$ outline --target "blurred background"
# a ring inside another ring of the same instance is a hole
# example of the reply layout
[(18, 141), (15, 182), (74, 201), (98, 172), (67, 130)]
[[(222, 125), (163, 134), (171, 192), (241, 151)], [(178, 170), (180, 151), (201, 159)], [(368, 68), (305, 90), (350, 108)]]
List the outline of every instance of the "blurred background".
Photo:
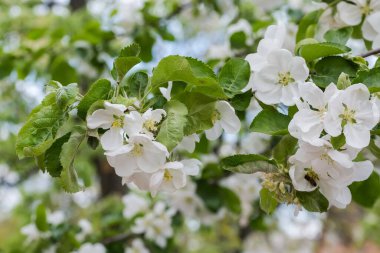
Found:
[[(280, 22), (287, 24), (288, 34), (287, 48), (294, 49), (298, 21), (309, 11), (323, 7), (323, 3), (303, 0), (109, 0), (0, 0), (0, 252), (106, 252), (131, 252), (140, 253), (153, 252), (259, 253), (282, 252), (343, 252), (380, 252), (380, 200), (368, 209), (353, 203), (345, 210), (331, 209), (325, 214), (315, 214), (302, 211), (295, 215), (295, 206), (279, 206), (273, 215), (267, 215), (260, 210), (258, 202), (259, 180), (255, 176), (232, 174), (220, 170), (218, 166), (219, 157), (236, 153), (264, 153), (270, 150), (272, 141), (267, 135), (254, 133), (239, 137), (226, 135), (216, 142), (210, 143), (202, 136), (193, 154), (182, 153), (200, 159), (204, 165), (202, 172), (186, 189), (173, 194), (163, 194), (154, 199), (130, 185), (122, 186), (120, 180), (106, 161), (101, 149), (82, 148), (75, 165), (81, 181), (86, 187), (85, 191), (72, 194), (65, 193), (57, 180), (39, 170), (32, 159), (19, 160), (15, 153), (16, 135), (31, 109), (41, 101), (45, 93), (44, 86), (50, 80), (56, 80), (64, 84), (77, 83), (83, 92), (99, 77), (109, 78), (113, 60), (121, 48), (133, 42), (139, 43), (142, 50), (140, 57), (145, 61), (136, 68), (150, 73), (159, 60), (168, 55), (177, 54), (200, 58), (216, 70), (230, 57), (244, 57), (255, 50), (268, 25)], [(154, 230), (153, 237), (137, 232), (135, 227), (139, 219), (145, 219), (151, 213), (156, 213), (155, 220), (168, 219)], [(260, 110), (258, 103), (252, 100), (246, 112), (241, 111), (239, 117), (249, 122)], [(353, 40), (349, 42), (354, 52), (366, 52), (363, 43)], [(229, 194), (216, 196), (216, 188)], [(164, 215), (158, 210), (160, 205), (164, 206)], [(144, 248), (137, 246), (138, 242), (144, 244)], [(99, 247), (90, 249), (89, 244)]]

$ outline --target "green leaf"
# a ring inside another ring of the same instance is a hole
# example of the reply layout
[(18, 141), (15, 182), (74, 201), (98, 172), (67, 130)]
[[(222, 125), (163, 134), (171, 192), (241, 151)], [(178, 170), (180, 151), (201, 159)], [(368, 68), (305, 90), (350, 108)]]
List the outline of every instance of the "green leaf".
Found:
[(146, 73), (142, 72), (138, 72), (134, 74), (129, 78), (128, 77), (127, 83), (125, 87), (128, 97), (136, 97), (140, 99), (144, 97), (146, 86), (147, 88), (148, 82), (148, 76)]
[(317, 62), (314, 68), (314, 72), (316, 72), (312, 74), (312, 79), (314, 83), (323, 88), (327, 87), (331, 82), (337, 83), (338, 79), (342, 72), (346, 73), (350, 78), (354, 78), (359, 67), (357, 64), (349, 60), (339, 56), (329, 56), (324, 58), (323, 58)]
[(248, 107), (250, 103), (253, 96), (253, 95), (252, 91), (248, 91), (242, 94), (235, 95), (230, 101), (231, 106), (234, 107), (235, 110), (240, 111), (245, 111)]
[(315, 26), (316, 26), (319, 20), (320, 15), (323, 13), (323, 9), (321, 9), (309, 13), (302, 18), (299, 24), (298, 30), (296, 36), (296, 42), (298, 42), (306, 38), (310, 38), (314, 37), (315, 30)]
[(346, 142), (346, 140), (344, 134), (342, 134), (340, 135), (335, 137), (331, 137), (331, 143), (334, 148), (335, 149), (337, 150), (343, 147)]
[(345, 27), (343, 28), (332, 30), (327, 31), (324, 35), (324, 39), (329, 42), (337, 43), (338, 44), (345, 45), (351, 36), (353, 32), (353, 28), (351, 27)]
[(175, 100), (171, 100), (167, 105), (165, 109), (166, 109), (167, 115), (166, 119), (162, 122), (161, 127), (157, 136), (156, 140), (165, 145), (170, 152), (183, 138), (184, 134), (184, 127), (186, 124), (186, 116), (188, 112), (186, 106), (180, 102)]
[(316, 59), (328, 56), (336, 55), (346, 53), (350, 51), (351, 49), (343, 45), (333, 43), (329, 42), (321, 42), (323, 43), (309, 44), (303, 45), (299, 47), (298, 54), (303, 57), (306, 61), (312, 61)]
[(288, 115), (284, 115), (273, 109), (264, 109), (256, 116), (250, 126), (250, 130), (253, 132), (258, 132), (267, 134), (272, 135), (283, 135), (288, 134), (288, 129), (287, 129), (291, 119)]
[(215, 109), (215, 100), (209, 97), (205, 96), (201, 94), (193, 93), (186, 93), (182, 96), (178, 100), (185, 104), (188, 110), (187, 121), (184, 131), (185, 136), (187, 136), (197, 132), (202, 131), (209, 129), (213, 126), (212, 119), (212, 115)]
[(24, 125), (20, 130), (16, 142), (16, 152), (20, 159), (26, 156), (41, 156), (51, 145), (53, 143), (58, 130), (62, 125), (67, 116), (67, 112), (61, 109), (56, 102), (56, 93), (54, 92), (47, 95), (40, 105), (33, 109)]
[(356, 83), (362, 83), (366, 85), (369, 88), (370, 92), (379, 92), (380, 90), (380, 67), (376, 68), (375, 68), (368, 70), (370, 71), (359, 71), (358, 74), (357, 79), (356, 77), (353, 81), (354, 85)]
[(68, 141), (71, 133), (67, 133), (61, 137), (56, 139), (49, 149), (45, 152), (44, 163), (47, 170), (49, 174), (53, 177), (59, 177), (63, 168), (62, 167), (60, 160), (60, 156), (62, 149), (62, 145)]
[(41, 203), (36, 207), (35, 215), (36, 213), (35, 223), (38, 230), (44, 232), (44, 231), (48, 231), (49, 227), (47, 220), (46, 210), (44, 205), (45, 204)]
[(50, 67), (51, 79), (59, 82), (65, 84), (78, 82), (78, 78), (76, 70), (71, 66), (69, 64), (65, 58), (61, 56), (55, 58)]
[(339, 77), (337, 83), (337, 88), (341, 90), (343, 90), (350, 86), (351, 85), (351, 81), (350, 80), (349, 75), (345, 74), (347, 73), (342, 72)]
[(355, 182), (349, 186), (350, 190), (351, 191), (353, 200), (357, 203), (365, 207), (369, 208), (373, 207), (373, 206), (379, 198), (380, 196), (380, 176), (375, 172), (373, 172), (369, 178), (367, 180), (359, 182)]
[(109, 80), (105, 79), (100, 79), (93, 83), (90, 87), (90, 88), (78, 105), (77, 110), (78, 108), (78, 115), (81, 119), (85, 120), (86, 118), (87, 112), (93, 103), (94, 103), (99, 100), (105, 100), (109, 99), (110, 95), (111, 87), (111, 83)]
[(275, 161), (267, 158), (267, 157), (261, 155), (251, 154), (239, 154), (223, 158), (220, 163), (222, 169), (238, 173), (252, 174), (258, 172), (263, 172), (267, 173), (277, 171), (277, 165)]
[(277, 162), (278, 163), (282, 164), (287, 167), (288, 158), (292, 155), (294, 154), (296, 145), (297, 145), (298, 141), (298, 140), (290, 135), (284, 135), (279, 142), (274, 148), (272, 152), (273, 152), (273, 157)]
[(127, 46), (122, 49), (119, 56), (122, 57), (135, 57), (139, 56), (139, 55), (141, 51), (140, 45), (136, 43), (133, 43)]
[(246, 41), (247, 37), (245, 33), (242, 31), (241, 31), (233, 33), (230, 37), (230, 42), (231, 48), (238, 49), (244, 48), (246, 45)]
[(311, 212), (326, 212), (328, 208), (329, 204), (327, 199), (320, 193), (318, 189), (315, 190), (311, 192), (296, 192), (296, 195), (303, 207), (307, 210)]
[(57, 103), (60, 108), (64, 109), (68, 106), (72, 104), (76, 99), (76, 97), (79, 91), (78, 87), (76, 83), (73, 83), (66, 86), (63, 86), (57, 89), (56, 92), (56, 97)]
[(223, 205), (227, 207), (227, 209), (236, 214), (240, 214), (241, 212), (241, 203), (239, 198), (234, 191), (224, 187), (220, 187), (218, 193), (221, 197), (222, 199)]
[(152, 88), (156, 89), (162, 85), (167, 83), (170, 81), (181, 81), (187, 83), (186, 90), (193, 93), (196, 92), (201, 93), (207, 96), (215, 98), (227, 98), (217, 81), (214, 73), (207, 65), (202, 62), (189, 57), (175, 56), (168, 56), (160, 61), (157, 67), (153, 71), (151, 82)]
[(370, 143), (368, 147), (372, 154), (378, 158), (380, 159), (380, 149), (375, 143), (374, 139), (372, 139), (371, 138)]
[(272, 192), (265, 188), (262, 188), (260, 191), (260, 208), (265, 212), (268, 214), (271, 214), (275, 210), (278, 205), (278, 203), (276, 199), (274, 197)]
[(236, 58), (232, 58), (224, 65), (219, 74), (219, 82), (223, 89), (226, 95), (230, 98), (238, 94), (240, 94), (243, 92), (241, 90), (246, 86), (249, 80), (250, 76), (250, 66), (248, 62), (242, 59)]
[(62, 145), (62, 150), (60, 156), (60, 161), (63, 168), (60, 179), (61, 184), (63, 188), (66, 192), (73, 193), (77, 192), (83, 189), (79, 184), (77, 174), (74, 168), (74, 162), (75, 158), (78, 153), (79, 147), (86, 137), (86, 129), (79, 127), (75, 127), (68, 141)]
[(137, 57), (117, 57), (114, 62), (114, 66), (112, 71), (111, 72), (113, 77), (116, 81), (121, 82), (121, 81), (130, 69), (134, 68), (133, 67), (141, 62), (141, 59)]

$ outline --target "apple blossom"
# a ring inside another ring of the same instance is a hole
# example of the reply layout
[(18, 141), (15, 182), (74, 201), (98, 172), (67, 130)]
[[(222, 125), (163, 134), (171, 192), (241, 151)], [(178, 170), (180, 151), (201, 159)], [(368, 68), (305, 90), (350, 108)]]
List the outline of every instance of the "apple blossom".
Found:
[(129, 247), (125, 249), (125, 253), (150, 253), (150, 252), (145, 246), (142, 240), (138, 238), (136, 239), (134, 239), (131, 244), (131, 247)]
[(320, 140), (320, 136), (324, 128), (325, 116), (327, 112), (327, 108), (329, 101), (333, 98), (338, 94), (338, 90), (336, 86), (332, 83), (326, 88), (324, 92), (320, 89), (313, 83), (309, 82), (299, 85), (299, 92), (303, 102), (296, 103), (299, 111), (295, 114), (288, 127), (290, 134), (294, 137), (310, 143), (314, 145), (321, 145), (324, 143)]
[(266, 104), (277, 104), (282, 103), (288, 106), (294, 105), (299, 96), (298, 84), (303, 83), (308, 77), (309, 72), (304, 59), (298, 56), (294, 57), (288, 50), (282, 49), (277, 49), (268, 54), (267, 59), (267, 64), (254, 74), (252, 88), (255, 93), (256, 98)]
[(122, 177), (127, 177), (140, 170), (144, 172), (152, 173), (158, 170), (165, 163), (166, 159), (169, 155), (166, 147), (160, 143), (152, 140), (147, 135), (141, 134), (137, 134), (129, 137), (128, 143), (115, 150), (105, 152), (108, 161), (111, 166), (115, 168), (116, 174)]
[(229, 103), (225, 101), (218, 101), (215, 106), (215, 110), (213, 114), (212, 119), (214, 125), (211, 129), (205, 130), (206, 137), (210, 140), (215, 140), (221, 136), (223, 128), (227, 133), (234, 134), (239, 132), (241, 125), (239, 118), (235, 115), (235, 111), (233, 107)]
[(87, 117), (87, 125), (89, 129), (98, 129), (96, 128), (109, 129), (100, 137), (100, 142), (104, 150), (110, 150), (115, 149), (123, 145), (124, 139), (123, 135), (124, 133), (125, 121), (125, 117), (124, 113), (127, 108), (123, 105), (119, 104), (112, 104), (109, 102), (105, 101), (104, 104), (105, 109), (99, 109), (93, 112), (91, 115)]
[(130, 137), (136, 134), (144, 134), (149, 136), (152, 140), (158, 129), (157, 126), (166, 115), (166, 113), (163, 109), (159, 109), (153, 110), (150, 108), (145, 112), (141, 115), (138, 111), (132, 111), (129, 115), (125, 116), (125, 120), (126, 124), (125, 130), (126, 134)]
[(374, 12), (379, 11), (380, 11), (380, 2), (377, 0), (369, 0), (371, 1), (363, 0), (353, 0), (349, 3), (344, 1), (339, 2), (337, 6), (337, 14), (336, 14), (346, 25), (353, 26), (360, 24), (362, 20), (363, 15), (368, 15)]
[(362, 26), (363, 37), (368, 40), (373, 42), (372, 47), (373, 48), (379, 48), (380, 46), (380, 29), (379, 25), (380, 21), (380, 9), (379, 11), (372, 14), (367, 17), (364, 22)]
[(186, 136), (183, 138), (181, 142), (177, 145), (176, 149), (179, 150), (184, 150), (190, 153), (194, 152), (196, 144), (197, 143), (201, 140), (197, 134), (191, 134), (193, 135)]
[(338, 136), (343, 132), (347, 144), (355, 148), (363, 148), (369, 145), (370, 139), (370, 130), (379, 122), (379, 112), (377, 106), (370, 101), (370, 94), (368, 88), (363, 84), (358, 83), (348, 87), (335, 98), (329, 102), (329, 109), (326, 115), (325, 126), (325, 131), (332, 136)]
[(136, 194), (132, 192), (123, 197), (122, 200), (124, 204), (125, 207), (123, 211), (123, 216), (128, 219), (132, 218), (137, 214), (149, 210), (149, 204), (147, 200), (143, 197)]

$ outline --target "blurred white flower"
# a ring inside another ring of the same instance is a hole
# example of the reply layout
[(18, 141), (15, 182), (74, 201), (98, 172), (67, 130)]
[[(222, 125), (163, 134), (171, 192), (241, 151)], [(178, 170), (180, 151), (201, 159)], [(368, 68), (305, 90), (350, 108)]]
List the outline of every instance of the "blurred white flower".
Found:
[(26, 242), (27, 244), (32, 242), (41, 238), (47, 238), (50, 234), (50, 232), (43, 232), (39, 230), (35, 224), (36, 223), (31, 223), (26, 225), (21, 228), (21, 234), (25, 235), (27, 238), (26, 237)]
[(380, 11), (378, 11), (368, 16), (365, 20), (362, 27), (363, 37), (368, 40), (373, 42), (372, 47), (373, 48), (379, 48), (380, 46), (380, 25), (379, 27), (380, 19)]
[(147, 200), (147, 199), (132, 192), (123, 197), (122, 200), (124, 204), (123, 216), (128, 219), (132, 219), (135, 215), (149, 210), (149, 204)]
[(191, 134), (193, 135), (186, 136), (183, 138), (181, 142), (177, 145), (176, 149), (179, 150), (184, 150), (190, 153), (193, 153), (195, 149), (196, 143), (200, 141), (200, 139), (198, 135), (196, 134)]
[(56, 211), (51, 213), (49, 212), (47, 215), (47, 219), (48, 223), (49, 223), (56, 226), (57, 225), (62, 224), (65, 220), (65, 215), (63, 211), (59, 210)]
[(79, 228), (80, 226), (81, 231), (76, 235), (76, 239), (81, 242), (82, 241), (84, 240), (87, 235), (91, 234), (93, 230), (92, 225), (87, 219), (80, 219), (78, 223)]
[(343, 1), (339, 2), (337, 6), (337, 14), (336, 14), (346, 25), (353, 26), (360, 24), (364, 15), (368, 15), (375, 12), (380, 11), (380, 2), (377, 0), (369, 0), (371, 1), (363, 0), (351, 0), (351, 3), (350, 3)]
[(86, 243), (82, 245), (81, 246), (78, 250), (79, 251), (75, 251), (75, 253), (106, 253), (106, 249), (102, 244), (98, 243), (93, 244), (89, 243)]
[(142, 240), (138, 238), (136, 239), (134, 239), (131, 244), (131, 247), (129, 247), (125, 249), (125, 253), (148, 253), (150, 252), (145, 246)]

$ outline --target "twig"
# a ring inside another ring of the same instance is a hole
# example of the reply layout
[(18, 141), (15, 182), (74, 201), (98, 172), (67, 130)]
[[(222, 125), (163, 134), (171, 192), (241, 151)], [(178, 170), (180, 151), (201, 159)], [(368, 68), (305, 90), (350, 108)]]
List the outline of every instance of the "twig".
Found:
[(106, 238), (102, 240), (102, 243), (105, 244), (109, 244), (111, 243), (123, 241), (133, 238), (133, 235), (125, 233), (126, 234), (119, 234), (115, 236)]
[(365, 53), (360, 56), (364, 58), (371, 56), (372, 55), (380, 54), (380, 47), (379, 49), (375, 49)]

